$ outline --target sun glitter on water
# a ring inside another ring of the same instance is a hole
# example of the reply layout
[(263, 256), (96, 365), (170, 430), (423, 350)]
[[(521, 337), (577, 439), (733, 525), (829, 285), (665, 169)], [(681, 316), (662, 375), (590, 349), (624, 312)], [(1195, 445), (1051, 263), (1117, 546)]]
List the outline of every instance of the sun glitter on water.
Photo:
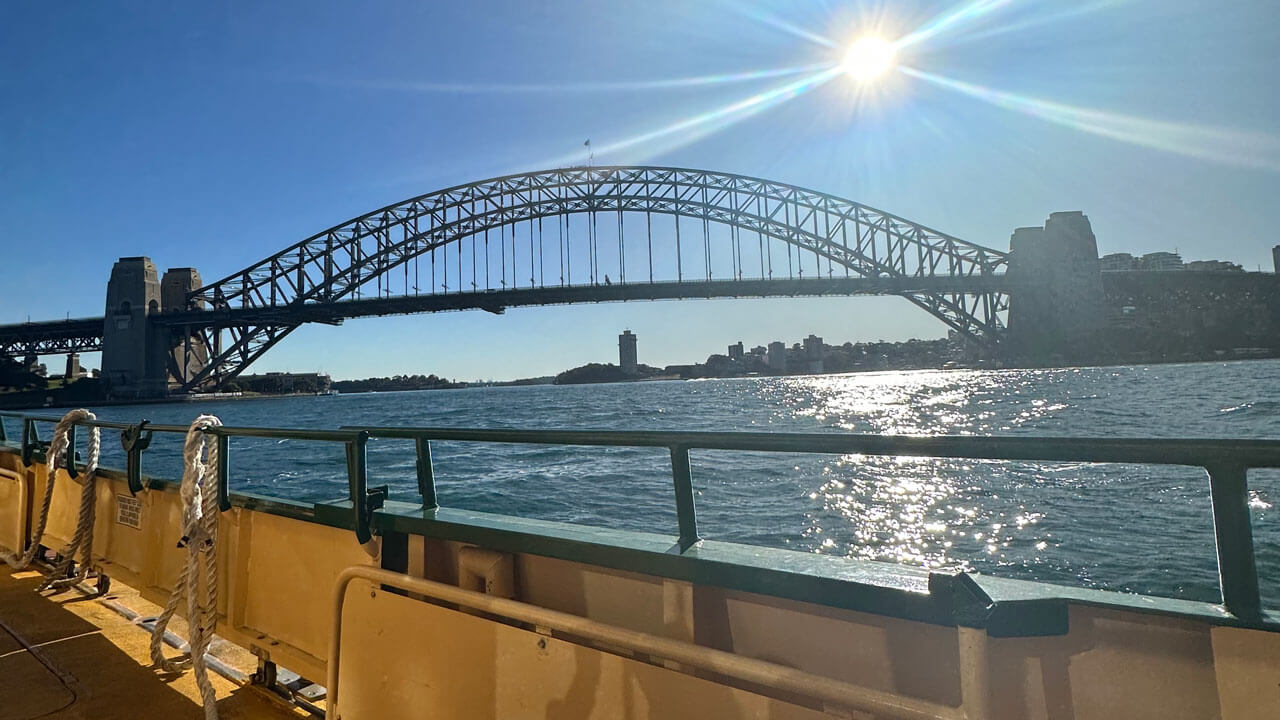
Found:
[(874, 82), (896, 66), (896, 48), (894, 44), (877, 36), (864, 36), (855, 41), (849, 48), (842, 64), (843, 71), (858, 82), (864, 84)]

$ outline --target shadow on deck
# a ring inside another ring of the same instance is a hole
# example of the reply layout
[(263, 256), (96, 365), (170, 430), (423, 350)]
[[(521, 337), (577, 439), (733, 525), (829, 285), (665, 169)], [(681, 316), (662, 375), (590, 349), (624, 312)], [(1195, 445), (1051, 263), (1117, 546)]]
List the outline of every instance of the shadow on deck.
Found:
[[(198, 690), (190, 671), (178, 676), (154, 672), (149, 656), (149, 634), (93, 598), (71, 589), (55, 595), (34, 592), (42, 577), (34, 571), (15, 572), (0, 563), (0, 694), (0, 720), (49, 720), (133, 718), (204, 718)], [(258, 690), (239, 686), (211, 672), (218, 698), (220, 718), (306, 718)], [(130, 607), (154, 609), (130, 589), (123, 587), (107, 596)], [(165, 647), (167, 655), (176, 653), (172, 648)]]

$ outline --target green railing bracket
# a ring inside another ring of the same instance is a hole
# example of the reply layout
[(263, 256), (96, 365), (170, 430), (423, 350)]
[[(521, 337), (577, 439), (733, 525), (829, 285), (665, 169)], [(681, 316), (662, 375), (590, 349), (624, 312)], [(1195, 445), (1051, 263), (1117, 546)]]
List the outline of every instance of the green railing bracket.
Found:
[(217, 483), (219, 496), (219, 505), (220, 511), (225, 512), (231, 509), (232, 505), (229, 489), (229, 436), (219, 433), (216, 438), (219, 462)]
[(674, 489), (679, 530), (679, 544), (681, 552), (687, 550), (700, 540), (697, 524), (688, 447), (681, 445), (672, 445), (670, 449)]
[(383, 485), (372, 489), (368, 488), (367, 467), (367, 442), (370, 434), (364, 430), (357, 432), (354, 438), (346, 442), (346, 454), (347, 458), (350, 498), (352, 506), (355, 533), (358, 541), (362, 544), (369, 542), (372, 538), (372, 519), (374, 511), (381, 508), (389, 495), (389, 486)]
[(67, 427), (67, 446), (64, 452), (65, 456), (65, 470), (71, 479), (75, 479), (78, 475), (78, 471), (76, 467), (77, 454), (75, 449), (76, 437), (76, 425), (73, 423)]
[(423, 509), (434, 509), (439, 507), (435, 484), (435, 480), (430, 441), (425, 438), (419, 437), (414, 439), (416, 454), (416, 464), (418, 491), (422, 499)]
[(978, 584), (970, 574), (960, 571), (932, 571), (928, 577), (928, 590), (930, 595), (937, 598), (939, 602), (950, 605), (953, 619), (957, 625), (978, 628), (986, 627), (995, 605), (994, 601)]
[(1247, 482), (1247, 466), (1238, 463), (1221, 462), (1205, 465), (1210, 480), (1210, 490), (1222, 602), (1226, 610), (1238, 618), (1248, 621), (1259, 621), (1262, 612), (1260, 591), (1254, 552)]
[(69, 477), (75, 480), (79, 475), (79, 471), (77, 465), (82, 459), (79, 451), (75, 449), (76, 441), (76, 425), (72, 424), (68, 427), (67, 436), (67, 446), (65, 452), (65, 469)]
[(127, 468), (126, 477), (130, 493), (136, 496), (144, 487), (141, 477), (141, 460), (142, 452), (148, 448), (152, 439), (153, 431), (146, 428), (150, 420), (143, 419), (138, 423), (129, 426), (121, 431), (121, 443), (127, 457)]
[(43, 454), (44, 449), (48, 446), (40, 440), (36, 420), (32, 418), (24, 417), (22, 428), (22, 457), (24, 465), (31, 466), (38, 450)]
[(985, 629), (988, 635), (995, 637), (1037, 637), (1066, 635), (1069, 629), (1068, 603), (1060, 599), (1051, 597), (996, 601), (979, 583), (974, 574), (957, 571), (932, 571), (928, 577), (928, 592), (939, 602), (949, 606), (953, 622), (959, 626)]

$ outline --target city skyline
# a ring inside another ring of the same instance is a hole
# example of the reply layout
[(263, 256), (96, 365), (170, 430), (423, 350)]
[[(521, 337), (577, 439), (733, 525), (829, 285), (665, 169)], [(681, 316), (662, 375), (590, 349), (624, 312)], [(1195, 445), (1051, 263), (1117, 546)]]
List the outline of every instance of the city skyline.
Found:
[[(1270, 82), (1268, 29), (1280, 18), (1265, 3), (1196, 13), (1197, 2), (1101, 2), (1064, 14), (1026, 2), (849, 3), (652, 4), (643, 8), (571, 4), (546, 9), (503, 2), (475, 8), (422, 8), (390, 2), (360, 12), (306, 7), (114, 10), (11, 6), (1, 9), (0, 131), (15, 141), (0, 148), (0, 241), (20, 272), (0, 297), (0, 323), (100, 315), (109, 268), (119, 256), (150, 255), (161, 268), (196, 266), (207, 280), (218, 278), (328, 226), (409, 196), (510, 171), (586, 162), (588, 137), (597, 163), (668, 164), (738, 172), (785, 181), (858, 200), (990, 247), (1006, 248), (1011, 232), (1061, 210), (1082, 209), (1093, 221), (1101, 254), (1179, 249), (1184, 257), (1267, 267), (1280, 212), (1276, 207), (1280, 103)], [(942, 337), (946, 327), (899, 298), (859, 298), (661, 302), (509, 310), (503, 317), (474, 312), (349, 321), (341, 327), (306, 326), (254, 365), (254, 372), (323, 370), (338, 378), (388, 375), (420, 368), (462, 379), (546, 374), (596, 358), (591, 332), (623, 326), (663, 342), (652, 349), (656, 363), (675, 364), (692, 341), (724, 346), (754, 327), (774, 335), (802, 318), (816, 335), (864, 340)], [(812, 87), (796, 85), (840, 57), (844, 43), (869, 29), (910, 42), (900, 53), (905, 70), (872, 91), (838, 77)], [(1235, 209), (1230, 234), (1223, 234), (1220, 207)], [(342, 37), (343, 58), (320, 51)], [(500, 348), (522, 348), (516, 368)]]

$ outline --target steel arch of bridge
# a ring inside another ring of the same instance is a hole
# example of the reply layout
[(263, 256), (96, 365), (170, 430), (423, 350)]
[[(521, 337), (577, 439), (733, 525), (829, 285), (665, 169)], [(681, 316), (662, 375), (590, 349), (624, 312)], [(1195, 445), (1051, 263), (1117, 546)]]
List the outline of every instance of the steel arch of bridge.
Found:
[[(733, 174), (664, 167), (576, 167), (504, 176), (436, 191), (387, 206), (312, 236), (238, 272), (191, 292), (189, 300), (209, 302), (215, 310), (256, 310), (253, 323), (226, 326), (230, 339), (225, 345), (220, 331), (207, 327), (188, 330), (213, 351), (205, 368), (185, 383), (184, 391), (220, 384), (233, 377), (301, 323), (316, 320), (307, 310), (358, 297), (381, 282), (410, 261), (490, 230), (551, 217), (590, 214), (593, 229), (597, 213), (617, 212), (621, 237), (621, 213), (676, 215), (678, 245), (680, 217), (701, 220), (705, 239), (707, 222), (754, 233), (814, 254), (820, 272), (822, 257), (845, 273), (871, 278), (986, 278), (1007, 268), (1007, 253), (980, 246), (856, 202), (801, 187)], [(975, 284), (975, 290), (898, 293), (981, 345), (995, 346), (1002, 337), (1009, 298), (1005, 291)], [(590, 283), (600, 284), (600, 273), (592, 269)], [(463, 295), (461, 277), (455, 291)]]

